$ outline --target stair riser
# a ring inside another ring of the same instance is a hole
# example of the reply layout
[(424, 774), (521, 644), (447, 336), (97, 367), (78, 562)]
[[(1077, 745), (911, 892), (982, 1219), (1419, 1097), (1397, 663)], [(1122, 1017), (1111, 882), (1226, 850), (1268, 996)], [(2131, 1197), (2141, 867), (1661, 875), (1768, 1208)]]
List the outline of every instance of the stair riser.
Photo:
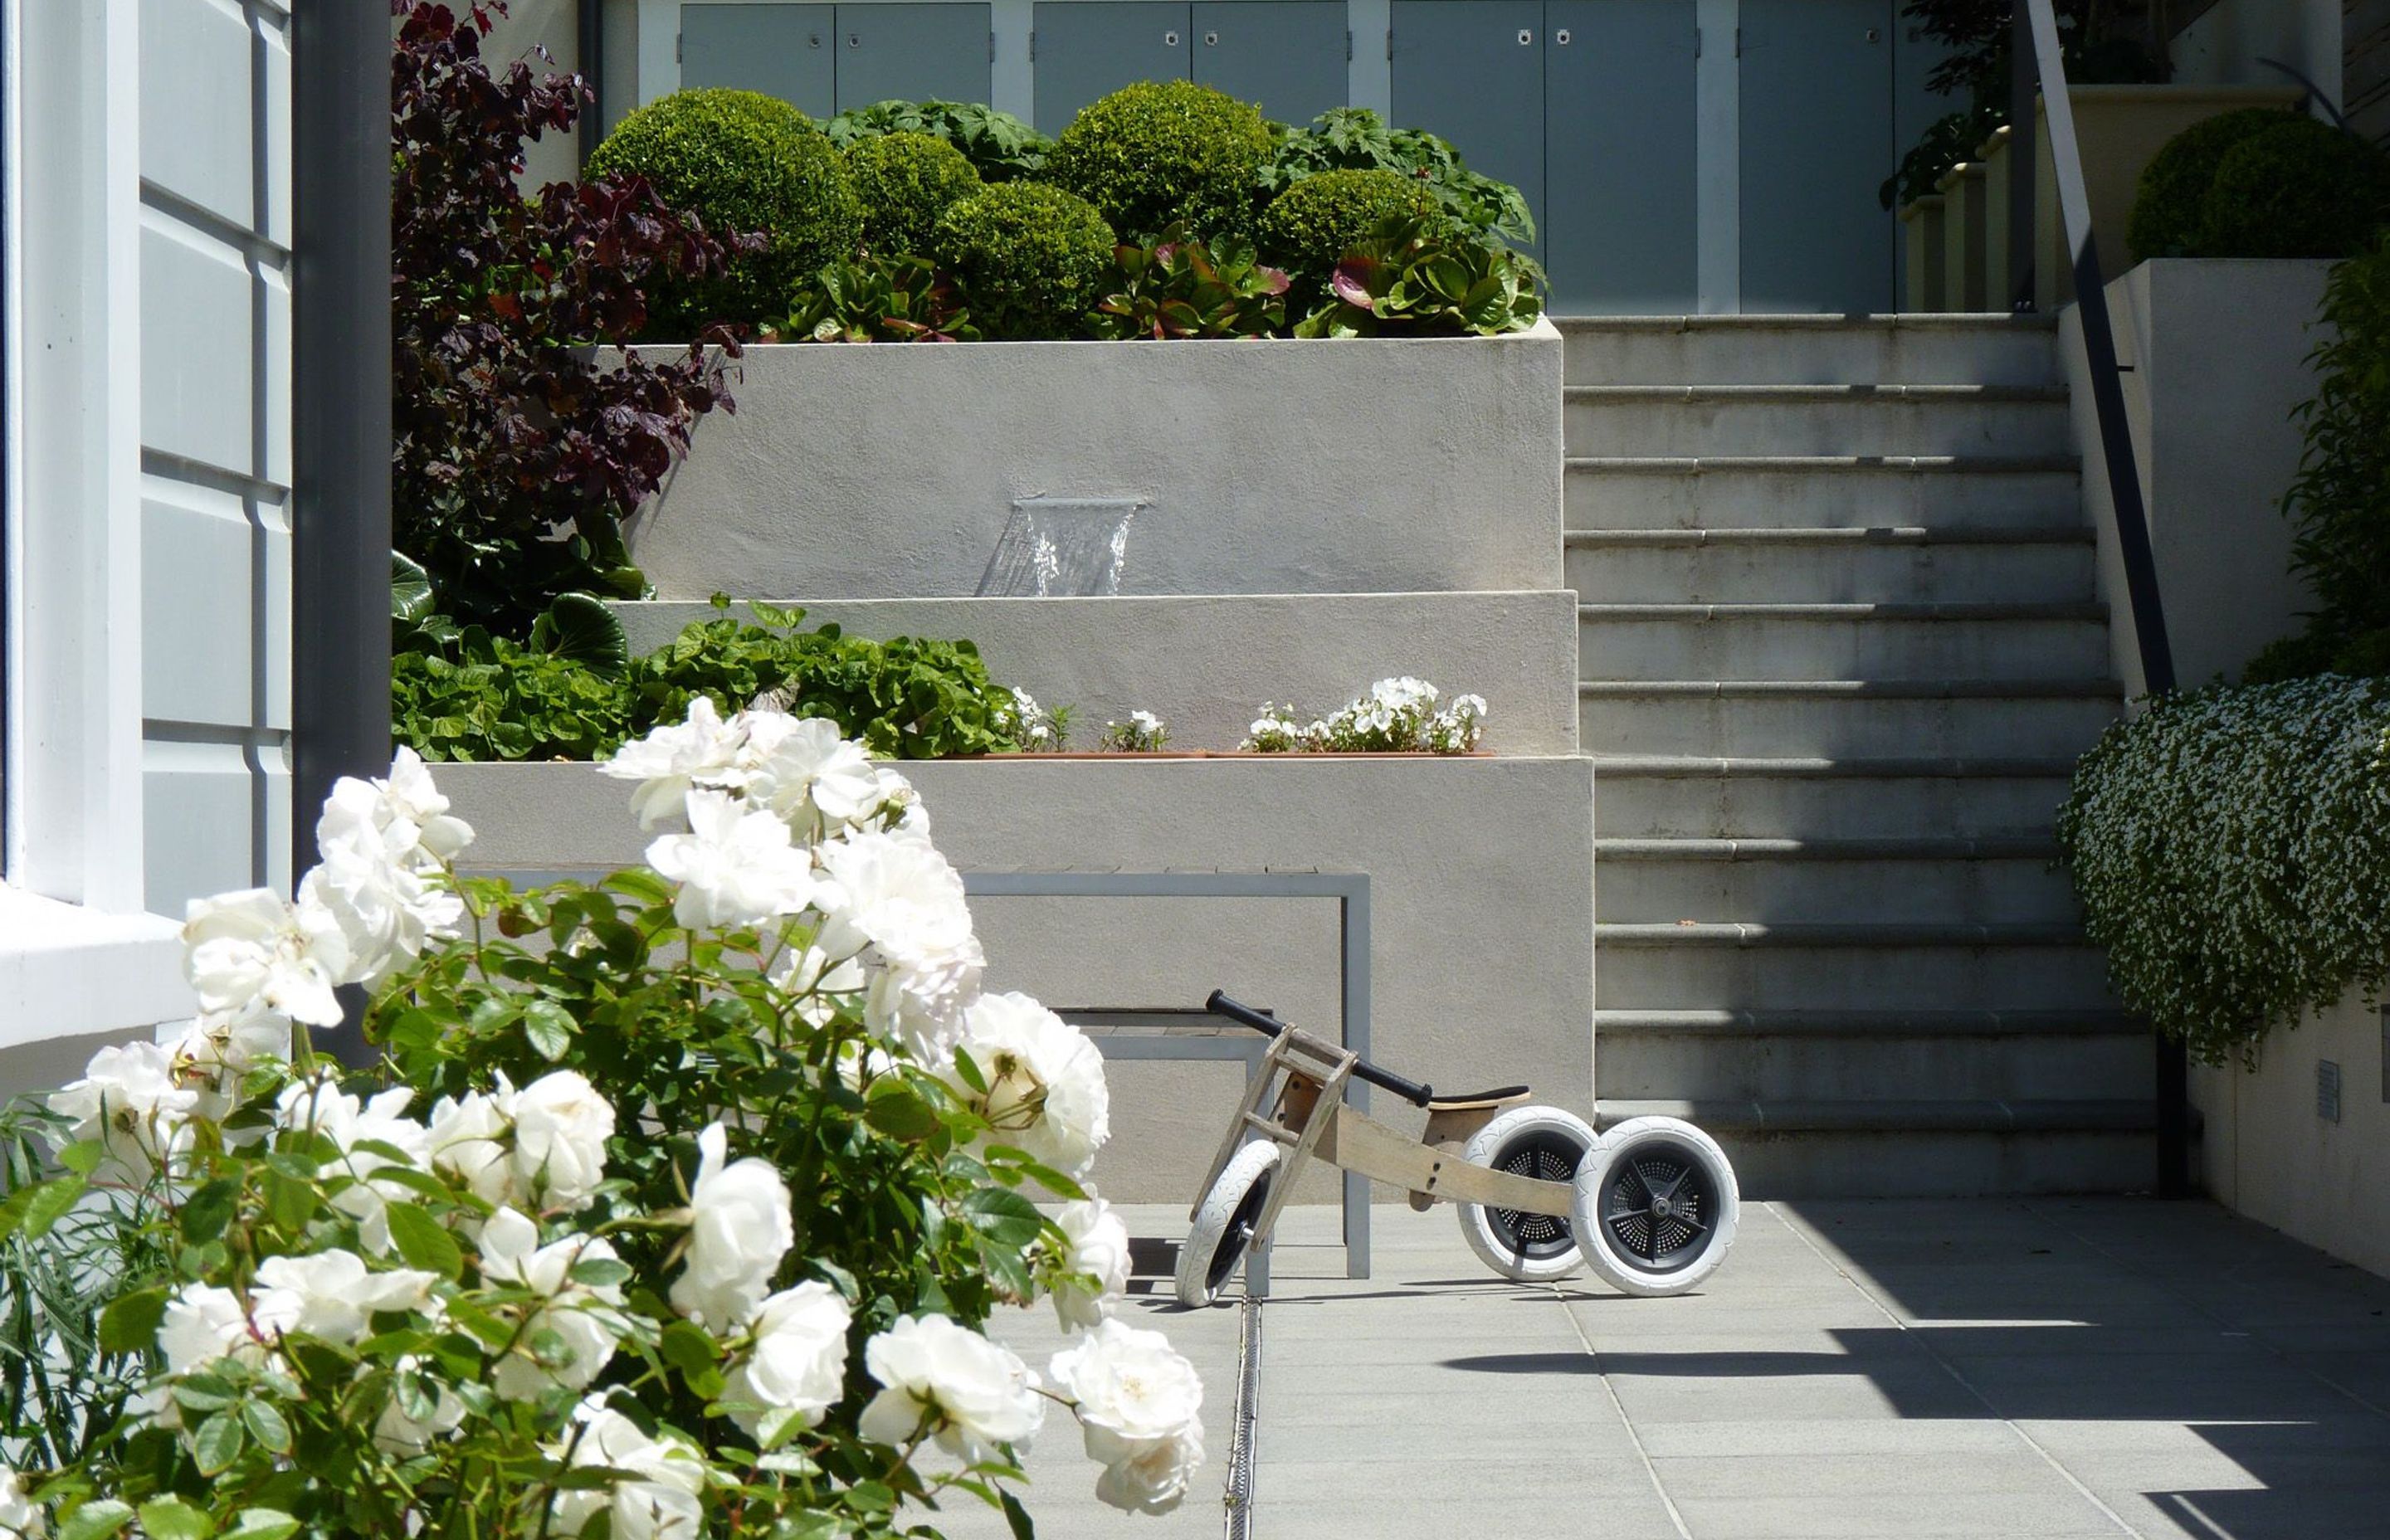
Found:
[(2104, 623), (2088, 621), (1936, 621), (1720, 618), (1619, 619), (1604, 617), (1580, 620), (1580, 671), (1595, 678), (1893, 679), (2099, 676), (2109, 663), (2109, 636)]
[(1597, 852), (1595, 873), (1596, 918), (1600, 921), (1902, 922), (1928, 917), (1934, 920), (1979, 924), (2019, 922), (2074, 923), (2080, 916), (2069, 879), (2040, 859), (1929, 860), (1818, 860), (1757, 857), (1739, 860), (1606, 859)]
[(1698, 327), (1680, 331), (1629, 328), (1613, 331), (1567, 331), (1564, 343), (1564, 374), (1569, 384), (1703, 384), (1969, 383), (2038, 386), (2055, 383), (2059, 378), (2053, 334), (2047, 329), (1831, 329), (1810, 327), (1772, 330)]
[(1863, 470), (1776, 471), (1706, 468), (1697, 473), (1620, 470), (1602, 467), (1574, 466), (1565, 475), (1566, 527), (1575, 530), (1677, 528), (1831, 527), (2005, 528), (2069, 522), (2081, 518), (2079, 478), (2073, 471), (1917, 472)]
[(1600, 1031), (1596, 1041), (1596, 1090), (1601, 1097), (1803, 1101), (1904, 1100), (1929, 1089), (1939, 1097), (2001, 1101), (2146, 1097), (2153, 1092), (2153, 1050), (2150, 1038), (2139, 1035), (1900, 1038), (1716, 1037), (1636, 1035)]
[(2072, 453), (2071, 424), (2064, 403), (2043, 401), (1922, 401), (1890, 397), (1860, 400), (1771, 400), (1571, 399), (1566, 405), (1564, 431), (1568, 455), (1580, 456), (2052, 456)]
[(1954, 758), (2035, 757), (2081, 754), (2115, 717), (2117, 703), (2107, 699), (1952, 699), (1648, 697), (1589, 697), (1580, 699), (1580, 743), (1592, 754), (1821, 757), (1922, 756)]
[(1567, 548), (1563, 580), (1587, 603), (1866, 602), (2080, 602), (2094, 597), (2093, 556), (2088, 545), (2061, 542), (1959, 545), (1903, 544), (1803, 545), (1785, 541), (1695, 545), (1602, 545)]
[[(1776, 1009), (1939, 1009), (1960, 1005), (1977, 1009), (2114, 1009), (2102, 954), (2085, 946), (1939, 946), (1629, 945), (1597, 942), (1596, 1006), (1603, 1009), (1684, 1010), (1765, 1007)], [(1921, 1087), (1915, 1094), (1943, 1095), (1937, 1088)]]
[(1605, 776), (1597, 768), (1596, 824), (1599, 836), (1623, 838), (1861, 838), (1913, 836), (1920, 833), (1972, 838), (2047, 834), (2069, 783), (2056, 777), (1926, 776), (1854, 777), (1733, 776)]
[(2154, 1173), (2154, 1141), (2149, 1134), (2036, 1132), (2011, 1134), (1934, 1134), (1831, 1133), (1745, 1136), (1731, 1132), (1718, 1135), (1746, 1201), (1819, 1197), (1929, 1198), (2010, 1194), (2146, 1191)]

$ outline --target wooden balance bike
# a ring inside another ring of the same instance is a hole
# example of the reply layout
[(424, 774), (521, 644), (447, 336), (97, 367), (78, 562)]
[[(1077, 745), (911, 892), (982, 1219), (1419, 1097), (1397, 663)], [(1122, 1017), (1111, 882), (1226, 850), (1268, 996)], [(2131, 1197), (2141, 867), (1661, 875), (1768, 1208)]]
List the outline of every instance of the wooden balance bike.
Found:
[[(1195, 1205), (1176, 1275), (1176, 1297), (1189, 1307), (1212, 1304), (1250, 1249), (1266, 1241), (1293, 1185), (1292, 1173), (1307, 1156), (1407, 1191), (1416, 1210), (1452, 1201), (1471, 1251), (1498, 1275), (1522, 1282), (1558, 1279), (1584, 1265), (1614, 1288), (1636, 1296), (1670, 1296), (1695, 1289), (1723, 1263), (1735, 1235), (1740, 1200), (1732, 1168), (1715, 1140), (1692, 1124), (1672, 1117), (1638, 1116), (1600, 1134), (1562, 1109), (1532, 1104), (1526, 1085), (1446, 1097), (1214, 991), (1206, 1009), (1271, 1036), (1274, 1043), (1254, 1070)], [(1425, 1132), (1415, 1140), (1343, 1103), (1346, 1082), (1356, 1076), (1428, 1111)]]

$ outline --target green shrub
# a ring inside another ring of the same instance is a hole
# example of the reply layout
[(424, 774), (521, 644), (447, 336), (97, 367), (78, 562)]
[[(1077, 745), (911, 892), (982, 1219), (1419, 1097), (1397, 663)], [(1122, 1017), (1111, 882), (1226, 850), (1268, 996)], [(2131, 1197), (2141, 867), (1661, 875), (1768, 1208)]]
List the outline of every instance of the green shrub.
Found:
[(1284, 327), (1290, 278), (1282, 270), (1257, 263), (1251, 246), (1234, 240), (1210, 246), (1175, 226), (1153, 247), (1124, 244), (1115, 249), (1115, 288), (1098, 306), (1091, 328), (1099, 339), (1154, 340), (1267, 337)]
[(1339, 262), (1330, 276), (1329, 301), (1294, 327), (1297, 337), (1317, 338), (1498, 335), (1530, 328), (1541, 315), (1542, 273), (1534, 262), (1505, 248), (1458, 235), (1437, 223), (1393, 220)]
[(749, 324), (782, 313), (796, 285), (829, 262), (853, 253), (862, 238), (861, 214), (842, 156), (795, 107), (759, 93), (724, 89), (679, 91), (631, 112), (590, 157), (589, 175), (641, 175), (672, 207), (693, 211), (709, 229), (761, 233), (767, 238), (764, 250), (734, 258), (726, 276), (683, 283), (658, 299), (650, 316), (649, 336), (687, 337), (708, 320)]
[(1271, 199), (1314, 174), (1335, 170), (1385, 170), (1426, 183), (1453, 220), (1483, 237), (1515, 245), (1533, 244), (1535, 225), (1525, 197), (1514, 186), (1470, 170), (1451, 143), (1420, 129), (1390, 129), (1373, 110), (1345, 107), (1321, 115), (1307, 128), (1279, 128), (1270, 155), (1259, 174), (1264, 198)]
[(932, 257), (958, 276), (983, 332), (994, 339), (1028, 340), (1073, 336), (1102, 295), (1113, 266), (1114, 232), (1092, 205), (1060, 188), (1017, 181), (990, 186), (951, 206), (933, 232)]
[(2289, 113), (2277, 108), (2251, 108), (2221, 113), (2191, 125), (2162, 147), (2143, 170), (2127, 227), (2127, 241), (2136, 259), (2204, 254), (2205, 201), (2224, 157), (2245, 140), (2292, 120)]
[(2383, 761), (2390, 725), (2390, 685), (2328, 676), (2285, 684), (2218, 688), (2159, 700), (2139, 717), (2113, 726), (2079, 765), (2057, 829), (2093, 942), (2105, 948), (2118, 997), (2210, 1063), (2246, 1054), (2265, 1033), (2355, 991), (2378, 999), (2390, 956), (2390, 775)]
[(1261, 168), (1272, 149), (1271, 128), (1256, 108), (1189, 81), (1136, 83), (1084, 108), (1061, 134), (1047, 163), (1047, 179), (1091, 203), (1124, 238), (1144, 239), (1180, 223), (1205, 239), (1250, 234)]
[(957, 284), (922, 257), (867, 255), (829, 265), (798, 296), (788, 318), (765, 330), (771, 340), (796, 342), (929, 342), (978, 340), (980, 336)]
[(983, 181), (992, 183), (1036, 176), (1043, 167), (1052, 142), (1019, 118), (983, 105), (931, 100), (915, 103), (893, 98), (841, 112), (824, 123), (824, 133), (842, 150), (871, 137), (900, 133), (921, 133), (948, 142), (972, 163)]
[(1258, 246), (1264, 254), (1288, 270), (1293, 281), (1293, 303), (1306, 312), (1325, 296), (1329, 275), (1339, 260), (1391, 220), (1427, 219), (1441, 208), (1432, 187), (1418, 178), (1383, 169), (1324, 171), (1297, 182), (1268, 203), (1259, 221)]
[(930, 235), (949, 206), (981, 188), (982, 179), (963, 154), (943, 139), (920, 133), (902, 132), (854, 140), (844, 150), (848, 172), (861, 209), (864, 245), (875, 254), (888, 256), (917, 254), (926, 250)]
[(2373, 146), (2329, 124), (2303, 116), (2268, 127), (2238, 143), (2222, 157), (2204, 203), (2202, 256), (2257, 258), (2345, 258), (2364, 250), (2380, 230), (2390, 203), (2390, 159)]

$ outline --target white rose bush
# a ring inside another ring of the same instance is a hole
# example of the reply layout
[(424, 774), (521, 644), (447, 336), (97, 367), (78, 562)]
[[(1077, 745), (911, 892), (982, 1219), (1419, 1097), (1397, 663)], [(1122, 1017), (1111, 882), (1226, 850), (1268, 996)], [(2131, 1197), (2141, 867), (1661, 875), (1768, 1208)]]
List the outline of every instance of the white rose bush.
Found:
[[(393, 1535), (676, 1540), (933, 1534), (942, 1503), (984, 1500), (1028, 1535), (1018, 1454), (1052, 1419), (1076, 1419), (1099, 1497), (1131, 1513), (1176, 1507), (1201, 1459), (1200, 1380), (1163, 1337), (1115, 1318), (1128, 1267), (1126, 1229), (1084, 1180), (1110, 1129), (1101, 1059), (1079, 1033), (1025, 995), (981, 994), (982, 957), (961, 892), (908, 785), (822, 722), (756, 710), (726, 719), (705, 700), (598, 768), (632, 783), (632, 812), (653, 837), (647, 866), (528, 892), (457, 870), (472, 837), (410, 751), (382, 779), (341, 781), (317, 828), (323, 860), (289, 900), (263, 889), (193, 903), (185, 939), (199, 1015), (174, 1041), (104, 1047), (66, 1088), (0, 1113), (0, 1540)], [(1040, 1372), (983, 1332), (995, 1307), (1049, 1296), (1073, 1342)], [(336, 1024), (358, 986), (372, 1067), (343, 1067), (315, 1051), (308, 1030)]]

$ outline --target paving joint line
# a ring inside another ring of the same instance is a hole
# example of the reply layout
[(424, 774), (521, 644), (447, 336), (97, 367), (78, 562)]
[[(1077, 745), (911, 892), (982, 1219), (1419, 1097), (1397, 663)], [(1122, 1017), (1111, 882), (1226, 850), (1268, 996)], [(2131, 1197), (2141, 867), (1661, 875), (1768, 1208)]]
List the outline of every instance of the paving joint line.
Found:
[(1692, 1533), (1674, 1500), (1601, 1363), (1600, 1352), (1595, 1347), (1574, 1313), (1569, 1310), (1558, 1283), (1545, 1286), (1591, 1360), (1598, 1378), (1633, 1446), (1638, 1458), (1680, 1540), (1693, 1540)]
[(2045, 1445), (1999, 1410), (1998, 1406), (1934, 1344), (1929, 1334), (1916, 1331), (1871, 1290), (1821, 1247), (1803, 1226), (1787, 1218), (1775, 1201), (1759, 1205), (1879, 1311), (1904, 1337), (1915, 1342), (1932, 1361), (2086, 1500), (2133, 1540), (2151, 1539), (2096, 1494)]

